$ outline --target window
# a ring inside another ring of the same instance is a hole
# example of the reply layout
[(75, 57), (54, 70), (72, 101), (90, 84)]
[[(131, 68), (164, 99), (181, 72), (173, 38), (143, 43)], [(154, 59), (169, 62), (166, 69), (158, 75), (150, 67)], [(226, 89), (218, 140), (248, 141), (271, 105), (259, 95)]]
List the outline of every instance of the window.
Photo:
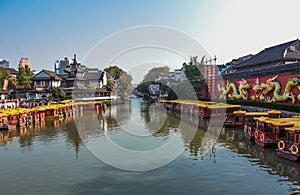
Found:
[(288, 141), (290, 142), (294, 142), (294, 134), (293, 133), (289, 133), (289, 136)]

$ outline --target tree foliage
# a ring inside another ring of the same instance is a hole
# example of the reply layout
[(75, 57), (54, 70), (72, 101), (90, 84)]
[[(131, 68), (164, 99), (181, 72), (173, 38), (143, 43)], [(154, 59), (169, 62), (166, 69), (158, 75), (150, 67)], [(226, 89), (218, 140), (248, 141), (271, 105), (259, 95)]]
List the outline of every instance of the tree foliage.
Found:
[[(175, 99), (179, 98), (184, 99), (190, 99), (201, 98), (203, 90), (206, 89), (206, 86), (203, 74), (200, 72), (204, 72), (204, 62), (205, 56), (203, 56), (200, 62), (197, 61), (197, 57), (191, 57), (190, 63), (184, 63), (183, 65), (184, 77), (179, 79), (171, 79), (171, 81), (159, 81), (163, 83), (168, 83), (168, 86), (164, 87), (168, 90), (169, 99)], [(137, 86), (137, 91), (148, 94), (148, 87), (151, 82), (153, 82), (161, 76), (165, 74), (170, 74), (169, 69), (166, 65), (165, 67), (154, 68), (149, 71), (144, 77), (144, 81)]]
[(183, 65), (185, 69), (185, 74), (188, 80), (191, 82), (203, 81), (204, 79), (204, 78), (201, 72), (205, 71), (204, 70), (204, 60), (205, 56), (203, 56), (200, 62), (197, 62), (197, 57), (191, 57), (191, 59), (189, 63), (188, 64), (184, 63), (184, 65)]
[(26, 64), (25, 68), (21, 67), (19, 67), (19, 71), (17, 75), (16, 76), (17, 81), (17, 85), (22, 86), (24, 86), (28, 88), (31, 87), (32, 82), (30, 78), (33, 76), (34, 76), (34, 74)]
[(150, 70), (149, 71), (144, 77), (143, 82), (142, 80), (143, 84), (145, 82), (149, 82), (154, 81), (160, 77), (161, 76), (165, 74), (169, 74), (170, 70), (171, 69), (167, 66), (163, 66), (165, 67), (155, 67)]
[(62, 100), (66, 99), (66, 94), (63, 87), (53, 87), (52, 90), (52, 96), (55, 98), (60, 98), (58, 99)]
[(179, 92), (181, 97), (179, 98), (190, 99), (194, 99), (195, 97), (200, 98), (202, 94), (201, 93), (206, 86), (204, 77), (202, 73), (200, 73), (204, 71), (204, 60), (205, 56), (203, 56), (200, 62), (197, 61), (197, 57), (191, 57), (191, 59), (189, 63), (185, 63), (183, 64), (184, 70), (185, 75), (187, 79), (177, 83), (172, 82), (172, 87), (173, 87), (175, 91)]
[(12, 79), (12, 76), (10, 72), (7, 70), (0, 70), (0, 88), (3, 89), (5, 80), (9, 81), (8, 82), (8, 89), (13, 89), (14, 85), (15, 87), (15, 83)]
[(130, 75), (125, 71), (117, 66), (111, 66), (103, 70), (106, 71), (107, 77), (107, 85), (115, 89), (115, 90), (119, 90), (123, 92), (128, 92), (132, 90), (133, 89), (132, 82), (131, 84), (132, 79)]

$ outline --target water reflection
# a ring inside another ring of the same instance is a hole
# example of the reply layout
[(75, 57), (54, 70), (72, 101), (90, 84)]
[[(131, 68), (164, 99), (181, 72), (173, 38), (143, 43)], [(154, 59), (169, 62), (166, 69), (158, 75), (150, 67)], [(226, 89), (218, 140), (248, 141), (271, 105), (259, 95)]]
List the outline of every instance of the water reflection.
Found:
[[(84, 143), (92, 138), (103, 138), (111, 136), (118, 141), (123, 141), (132, 133), (143, 141), (140, 143), (133, 139), (127, 142), (123, 143), (127, 148), (135, 147), (139, 144), (159, 146), (164, 144), (170, 136), (170, 132), (175, 132), (180, 134), (183, 146), (190, 159), (197, 160), (208, 160), (216, 163), (220, 148), (225, 147), (234, 152), (239, 156), (248, 160), (253, 167), (254, 172), (257, 167), (271, 175), (278, 175), (282, 177), (277, 181), (280, 185), (283, 182), (291, 182), (290, 189), (290, 193), (300, 192), (298, 184), (300, 183), (300, 163), (290, 161), (277, 156), (274, 149), (265, 149), (257, 146), (243, 137), (243, 131), (239, 129), (222, 129), (218, 140), (209, 139), (207, 135), (209, 128), (215, 128), (209, 125), (210, 120), (201, 120), (195, 116), (168, 113), (161, 109), (142, 104), (137, 101), (127, 105), (120, 105), (108, 107), (106, 111), (96, 114), (91, 111), (84, 111), (83, 114), (73, 116), (80, 122), (76, 124), (71, 116), (60, 121), (56, 120), (48, 120), (44, 123), (32, 124), (31, 126), (22, 128), (15, 130), (0, 131), (0, 147), (11, 144), (13, 140), (17, 138), (17, 142), (22, 149), (31, 149), (38, 141), (47, 144), (49, 144), (62, 138), (65, 140), (67, 146), (73, 149), (76, 157), (80, 156), (80, 149)], [(75, 125), (80, 125), (85, 131), (84, 137), (80, 136), (77, 130), (79, 127)], [(91, 122), (91, 119), (99, 121), (97, 129)], [(151, 136), (141, 136), (145, 129)], [(127, 129), (135, 123), (137, 129)], [(213, 129), (209, 132), (219, 132)], [(141, 125), (144, 129), (138, 129)]]
[[(296, 162), (293, 162), (283, 158), (277, 156), (275, 149), (271, 148), (262, 148), (256, 145), (255, 143), (248, 140), (244, 139), (243, 135), (243, 131), (239, 129), (222, 129), (218, 142), (222, 144), (243, 157), (247, 158), (253, 166), (259, 166), (261, 170), (267, 171), (270, 175), (278, 175), (283, 176), (284, 179), (278, 180), (277, 182), (291, 181), (294, 184), (300, 184), (300, 173), (299, 175), (300, 168), (300, 164)], [(292, 185), (290, 188), (291, 192), (295, 193), (296, 192), (300, 193), (300, 189), (298, 185)]]

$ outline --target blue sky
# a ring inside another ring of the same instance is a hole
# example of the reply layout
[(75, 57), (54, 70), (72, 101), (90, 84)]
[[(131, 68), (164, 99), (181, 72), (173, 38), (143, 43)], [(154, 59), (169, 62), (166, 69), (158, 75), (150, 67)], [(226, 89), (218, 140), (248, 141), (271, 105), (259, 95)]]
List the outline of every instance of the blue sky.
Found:
[(26, 0), (22, 1), (18, 0), (6, 0), (0, 1), (0, 17), (2, 29), (0, 39), (0, 57), (10, 61), (12, 67), (16, 67), (20, 57), (29, 57), (34, 69), (48, 68), (54, 63), (55, 59), (71, 56), (76, 52), (82, 60), (91, 47), (108, 35), (125, 28), (141, 25), (163, 25), (181, 29), (181, 30), (193, 31), (193, 24), (197, 21), (196, 17), (201, 9), (202, 1), (175, 1), (171, 0), (139, 1), (132, 0), (124, 1), (109, 1), (57, 0)]
[[(223, 63), (237, 57), (251, 53), (256, 53), (268, 46), (298, 38), (300, 33), (298, 10), (300, 3), (296, 0), (281, 1), (273, 0), (253, 0), (249, 1), (229, 0), (155, 0), (148, 1), (144, 0), (86, 0), (0, 0), (0, 19), (1, 23), (0, 44), (0, 58), (10, 61), (10, 67), (17, 67), (18, 62), (21, 57), (29, 57), (33, 68), (37, 70), (45, 68), (53, 70), (53, 64), (56, 59), (61, 59), (65, 56), (71, 57), (76, 52), (81, 61), (93, 46), (106, 37), (123, 29), (143, 25), (160, 25), (174, 28), (189, 34), (199, 42), (210, 54), (218, 56), (218, 63)], [(183, 62), (178, 62), (179, 67)]]

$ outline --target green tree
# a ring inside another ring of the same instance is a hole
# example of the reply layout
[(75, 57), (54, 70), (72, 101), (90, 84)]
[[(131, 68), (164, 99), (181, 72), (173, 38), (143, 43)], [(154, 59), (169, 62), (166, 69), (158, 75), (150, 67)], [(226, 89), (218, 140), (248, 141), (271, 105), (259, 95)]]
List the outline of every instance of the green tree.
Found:
[(119, 90), (126, 93), (132, 91), (133, 87), (131, 82), (132, 80), (131, 76), (125, 71), (117, 66), (111, 66), (103, 70), (106, 71), (107, 77), (107, 85), (117, 90)]
[(10, 72), (7, 70), (0, 70), (0, 84), (1, 90), (4, 86), (4, 83), (6, 79), (8, 82), (8, 89), (13, 89), (14, 85), (15, 87), (15, 83), (12, 79), (12, 76)]
[(52, 94), (53, 98), (60, 98), (58, 99), (62, 100), (66, 99), (66, 94), (63, 87), (53, 87), (52, 90)]
[(139, 84), (136, 89), (138, 92), (144, 93), (148, 93), (148, 87), (150, 83), (151, 82), (143, 82)]
[(165, 67), (155, 67), (150, 70), (149, 71), (144, 77), (143, 82), (142, 80), (143, 84), (145, 82), (149, 82), (154, 81), (160, 77), (161, 76), (165, 74), (169, 74), (170, 70), (168, 66), (163, 66)]
[(137, 86), (136, 90), (142, 93), (148, 93), (148, 87), (151, 82), (153, 82), (161, 76), (165, 74), (169, 74), (170, 70), (168, 66), (163, 66), (165, 67), (155, 67), (149, 70), (147, 74), (145, 75), (144, 76), (143, 81)]
[(16, 74), (17, 84), (20, 86), (24, 86), (28, 88), (31, 87), (32, 82), (30, 78), (33, 76), (34, 76), (34, 74), (26, 64), (25, 68), (21, 67), (19, 67), (19, 71), (17, 75)]
[(117, 81), (122, 73), (123, 72), (125, 72), (122, 69), (117, 66), (111, 66), (109, 67), (104, 69), (105, 72), (106, 70), (107, 78), (107, 85), (108, 85), (114, 88), (115, 87), (117, 87)]
[(195, 94), (197, 98), (201, 98), (201, 93), (202, 91), (205, 87), (205, 81), (204, 77), (201, 72), (204, 71), (204, 62), (205, 56), (203, 56), (200, 62), (197, 61), (197, 57), (191, 57), (191, 59), (189, 63), (185, 63), (183, 64), (184, 70), (185, 75), (187, 79), (180, 82), (179, 83), (175, 82), (172, 83), (172, 88), (176, 90), (178, 92), (180, 92), (180, 98), (190, 99), (194, 99), (195, 98), (193, 94)]

